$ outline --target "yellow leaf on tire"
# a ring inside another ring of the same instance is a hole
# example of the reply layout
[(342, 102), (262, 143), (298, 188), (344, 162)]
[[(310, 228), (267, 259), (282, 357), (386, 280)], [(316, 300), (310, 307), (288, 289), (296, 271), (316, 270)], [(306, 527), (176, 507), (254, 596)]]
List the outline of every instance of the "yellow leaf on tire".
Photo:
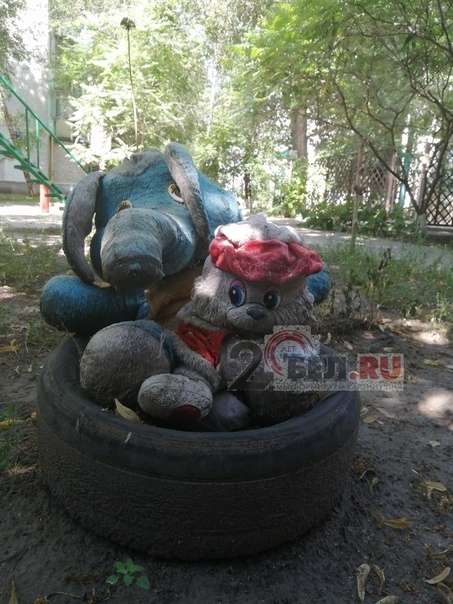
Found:
[(447, 489), (443, 483), (431, 481), (422, 481), (422, 486), (426, 489), (427, 493), (427, 498), (431, 500), (432, 492), (435, 490), (442, 492), (446, 492), (448, 490)]
[(365, 598), (365, 583), (367, 578), (370, 571), (370, 566), (367, 564), (362, 564), (357, 570), (357, 588), (358, 596), (361, 602), (363, 602)]
[(437, 586), (438, 591), (443, 600), (445, 604), (453, 604), (453, 592), (446, 584), (440, 583)]
[(431, 585), (435, 585), (442, 582), (449, 576), (451, 569), (450, 567), (445, 567), (441, 573), (434, 577), (424, 581), (427, 583)]
[(408, 521), (405, 517), (401, 519), (392, 519), (384, 520), (383, 523), (386, 526), (396, 529), (406, 529), (411, 527), (413, 523), (412, 521)]
[(115, 404), (117, 413), (123, 418), (134, 423), (142, 423), (140, 417), (131, 409), (125, 406), (115, 399)]
[(379, 579), (379, 583), (378, 594), (380, 595), (382, 592), (383, 588), (385, 584), (385, 574), (383, 570), (378, 566), (377, 565), (373, 565), (373, 569), (374, 571), (377, 575)]
[(16, 589), (14, 581), (12, 581), (12, 589), (9, 601), (9, 604), (18, 604), (17, 596), (16, 593)]

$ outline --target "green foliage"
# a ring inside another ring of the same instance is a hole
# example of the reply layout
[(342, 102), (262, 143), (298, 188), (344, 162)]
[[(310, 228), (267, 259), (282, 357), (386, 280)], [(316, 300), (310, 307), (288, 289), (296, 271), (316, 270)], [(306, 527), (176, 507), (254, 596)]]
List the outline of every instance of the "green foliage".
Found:
[[(400, 237), (413, 231), (413, 224), (409, 221), (406, 210), (395, 206), (388, 216), (384, 208), (378, 205), (371, 207), (365, 205), (358, 208), (358, 215), (359, 233), (365, 235), (391, 237)], [(306, 225), (310, 227), (325, 230), (344, 232), (351, 230), (353, 209), (353, 200), (336, 205), (326, 200), (324, 200), (311, 207), (304, 215)]]
[(437, 325), (441, 325), (445, 323), (453, 323), (453, 305), (451, 295), (452, 288), (447, 286), (447, 287), (441, 291), (437, 292), (436, 301), (435, 305), (432, 311), (431, 322)]
[[(72, 118), (77, 138), (76, 151), (86, 162), (95, 161), (106, 167), (133, 151), (164, 143), (170, 140), (191, 141), (203, 127), (205, 105), (206, 73), (202, 61), (203, 47), (198, 32), (180, 20), (177, 8), (174, 4), (139, 0), (139, 2), (126, 2), (121, 7), (111, 6), (108, 10), (94, 9), (77, 16), (71, 25), (71, 32), (61, 39), (55, 70), (57, 87), (69, 93), (74, 111)], [(120, 24), (134, 22), (137, 26), (126, 31)], [(91, 145), (88, 149), (82, 142), (87, 136), (91, 138)], [(138, 145), (135, 139), (135, 114), (138, 128)]]
[(289, 217), (293, 218), (304, 211), (306, 202), (307, 184), (307, 164), (303, 161), (296, 161), (290, 166), (291, 174), (290, 178), (282, 183), (279, 196), (274, 199), (273, 206), (268, 211), (270, 215)]
[(369, 322), (376, 320), (381, 308), (396, 311), (402, 316), (420, 316), (437, 324), (453, 321), (453, 273), (450, 269), (434, 264), (429, 266), (424, 250), (414, 253), (407, 253), (398, 258), (392, 257), (390, 250), (384, 251), (380, 256), (359, 248), (352, 255), (348, 244), (337, 244), (322, 249), (322, 257), (330, 268), (333, 280), (341, 290), (345, 299), (345, 307), (347, 314), (355, 313), (360, 306), (361, 316)]
[(7, 316), (11, 309), (8, 305), (4, 304), (0, 307), (0, 335), (4, 335), (7, 333), (8, 329), (8, 323)]
[(143, 575), (144, 567), (140, 565), (136, 565), (130, 557), (124, 562), (118, 561), (114, 563), (115, 572), (106, 579), (107, 583), (111, 585), (116, 585), (121, 578), (125, 586), (130, 586), (134, 584), (143, 589), (149, 589), (150, 585), (149, 580), (146, 574)]
[(67, 334), (50, 326), (40, 318), (29, 320), (25, 333), (24, 344), (27, 350), (32, 347), (35, 349), (41, 349), (52, 350), (57, 347), (66, 336)]
[[(10, 121), (14, 133), (16, 133), (17, 138), (15, 137), (13, 141), (15, 147), (17, 147), (26, 156), (28, 148), (31, 153), (38, 143), (41, 143), (45, 133), (41, 128), (39, 134), (39, 138), (37, 138), (34, 126), (34, 120), (27, 125), (25, 109), (21, 109), (13, 114), (9, 112), (8, 121)], [(4, 121), (5, 119), (4, 113), (5, 111), (5, 107), (0, 107), (0, 115)], [(1, 157), (0, 162), (7, 158)], [(28, 143), (27, 140), (27, 126), (28, 128)]]
[[(291, 2), (278, 1), (255, 32), (250, 35), (242, 49), (248, 59), (243, 82), (244, 95), (255, 89), (255, 110), (264, 115), (277, 111), (270, 101), (277, 101), (280, 113), (296, 108), (309, 107), (309, 118), (316, 123), (317, 147), (330, 151), (346, 143), (352, 152), (350, 133), (354, 133), (373, 154), (389, 168), (388, 158), (382, 150), (395, 149), (397, 153), (395, 171), (397, 179), (404, 180), (403, 157), (406, 150), (402, 143), (404, 130), (408, 127), (409, 149), (421, 136), (433, 136), (439, 143), (430, 147), (429, 162), (438, 166), (453, 137), (452, 89), (448, 84), (453, 73), (453, 47), (451, 35), (453, 28), (453, 14), (446, 5), (432, 0), (409, 3), (402, 2), (386, 3), (364, 0), (359, 7), (354, 0), (339, 3), (332, 0), (295, 0)], [(421, 213), (428, 203), (438, 174), (434, 174), (433, 179), (420, 204), (416, 196), (416, 185), (409, 180), (404, 183), (417, 213)]]
[(15, 67), (14, 63), (22, 61), (26, 59), (28, 55), (18, 24), (22, 12), (25, 8), (26, 4), (26, 0), (16, 0), (12, 1), (4, 1), (0, 2), (0, 73), (6, 77), (10, 78)]
[(23, 293), (32, 294), (40, 290), (51, 274), (57, 274), (59, 266), (57, 255), (59, 246), (41, 245), (32, 245), (29, 239), (25, 239), (21, 242), (9, 236), (0, 231), (0, 284), (6, 284)]

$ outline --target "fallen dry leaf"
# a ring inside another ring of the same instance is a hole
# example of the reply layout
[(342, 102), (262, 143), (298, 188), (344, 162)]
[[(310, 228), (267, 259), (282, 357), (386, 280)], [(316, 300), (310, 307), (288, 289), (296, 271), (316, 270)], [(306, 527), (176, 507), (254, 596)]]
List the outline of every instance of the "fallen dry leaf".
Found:
[(370, 424), (376, 422), (379, 417), (379, 413), (375, 413), (377, 412), (368, 414), (364, 417), (363, 418), (363, 422), (367, 424)]
[(16, 352), (18, 351), (20, 346), (18, 342), (14, 340), (12, 341), (11, 341), (10, 345), (0, 347), (0, 353), (11, 352)]
[(425, 582), (431, 585), (435, 585), (442, 582), (449, 576), (451, 569), (450, 567), (445, 567), (441, 573), (434, 577), (430, 579), (425, 579)]
[(16, 589), (15, 584), (13, 579), (12, 584), (12, 589), (9, 601), (9, 604), (18, 604), (18, 602), (16, 593)]
[(431, 549), (428, 552), (429, 556), (435, 559), (442, 559), (446, 557), (452, 550), (453, 552), (453, 544), (452, 544), (444, 550), (440, 552), (432, 552)]
[(424, 359), (424, 363), (431, 366), (444, 366), (445, 364), (445, 362), (439, 359), (435, 360), (429, 359)]
[(398, 604), (399, 600), (400, 601), (398, 597), (394, 596), (387, 596), (375, 603), (378, 604)]
[(374, 487), (380, 482), (379, 478), (375, 476), (372, 480), (370, 484), (369, 490), (370, 494), (372, 494)]
[(364, 479), (368, 473), (372, 473), (372, 474), (376, 475), (376, 471), (372, 468), (368, 468), (363, 471), (364, 472), (360, 475), (359, 480), (360, 480)]
[(447, 492), (447, 487), (443, 483), (436, 481), (426, 481), (420, 473), (415, 470), (412, 471), (417, 475), (420, 482), (420, 484), (426, 491), (428, 499), (431, 499), (433, 490), (436, 490), (442, 492)]
[(377, 522), (378, 526), (378, 528), (381, 528), (383, 525), (384, 521), (384, 517), (378, 512), (372, 509), (369, 509), (370, 514), (372, 515)]
[(358, 596), (361, 602), (363, 602), (365, 598), (365, 583), (367, 578), (370, 571), (370, 566), (367, 564), (363, 564), (357, 568), (357, 588)]
[(423, 483), (422, 481), (422, 486), (426, 489), (427, 493), (427, 498), (431, 500), (432, 494), (432, 492), (435, 490), (442, 492), (446, 492), (448, 490), (447, 489), (443, 483), (430, 481), (424, 481)]
[(411, 527), (413, 523), (412, 521), (408, 521), (406, 518), (396, 519), (386, 519), (378, 512), (372, 509), (369, 509), (370, 514), (374, 517), (378, 524), (379, 529), (384, 525), (390, 528), (403, 530)]
[(129, 421), (136, 423), (141, 423), (141, 419), (134, 411), (127, 407), (123, 405), (117, 400), (115, 398), (115, 404), (117, 413), (123, 418)]
[(341, 342), (347, 349), (351, 351), (353, 350), (353, 346), (349, 342), (342, 340)]
[(440, 595), (445, 603), (446, 604), (453, 604), (453, 591), (446, 585), (442, 583), (438, 583), (440, 584), (437, 584), (437, 588)]
[(372, 468), (367, 468), (361, 475), (358, 480), (366, 479), (368, 482), (367, 474), (374, 474), (374, 475), (369, 484), (370, 484), (369, 489), (370, 493), (372, 493), (373, 489), (380, 481), (376, 474), (375, 470)]
[(9, 418), (11, 419), (7, 419), (0, 421), (0, 431), (9, 429), (11, 427), (17, 424), (21, 424), (26, 422), (24, 420), (14, 419)]
[(441, 443), (439, 441), (431, 440), (430, 439), (429, 444), (430, 444), (432, 448), (434, 448), (438, 446), (440, 446)]
[(330, 343), (331, 339), (331, 333), (329, 332), (328, 331), (325, 342), (324, 341), (324, 345), (328, 345)]
[(402, 337), (406, 335), (406, 333), (405, 332), (400, 330), (396, 328), (391, 326), (390, 329), (391, 332), (397, 335)]
[(378, 594), (379, 596), (381, 594), (385, 583), (385, 575), (383, 569), (376, 565), (372, 565), (374, 566), (372, 567), (374, 571), (377, 575), (379, 579), (379, 583)]
[(405, 518), (404, 517), (400, 519), (392, 519), (384, 520), (383, 524), (388, 527), (396, 529), (401, 529), (401, 530), (409, 528), (413, 525), (413, 521), (409, 521)]

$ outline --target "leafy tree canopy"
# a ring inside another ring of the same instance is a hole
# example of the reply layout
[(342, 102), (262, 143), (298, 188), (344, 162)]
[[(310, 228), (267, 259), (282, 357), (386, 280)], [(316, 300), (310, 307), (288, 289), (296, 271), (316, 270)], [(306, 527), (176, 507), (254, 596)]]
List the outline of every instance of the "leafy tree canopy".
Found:
[(25, 8), (25, 0), (17, 0), (13, 1), (7, 0), (0, 0), (0, 72), (9, 79), (11, 79), (13, 62), (23, 60), (27, 57), (27, 53), (18, 23), (22, 12)]
[(453, 65), (453, 12), (451, 3), (438, 0), (397, 0), (390, 2), (371, 0), (323, 0), (293, 0), (288, 2), (278, 2), (262, 23), (261, 29), (251, 35), (243, 49), (247, 54), (246, 89), (255, 91), (254, 102), (265, 112), (270, 97), (279, 95), (284, 106), (305, 107), (317, 125), (321, 141), (334, 141), (341, 130), (355, 134), (397, 177), (406, 183), (413, 205), (419, 214), (424, 211), (430, 195), (419, 206), (400, 162), (394, 170), (384, 152), (387, 148), (401, 150), (402, 132), (409, 130), (410, 141), (431, 134), (435, 141), (431, 148), (430, 165), (439, 165), (453, 135), (453, 91), (451, 85)]

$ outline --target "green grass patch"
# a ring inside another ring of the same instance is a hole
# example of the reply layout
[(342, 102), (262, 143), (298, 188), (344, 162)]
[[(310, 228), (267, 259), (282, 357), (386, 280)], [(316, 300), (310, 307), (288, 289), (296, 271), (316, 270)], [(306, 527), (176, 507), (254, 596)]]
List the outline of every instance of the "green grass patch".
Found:
[(34, 204), (39, 204), (39, 196), (30, 197), (32, 196), (13, 194), (0, 194), (0, 204), (5, 203), (17, 203), (15, 204), (22, 203), (27, 205)]
[(24, 344), (27, 350), (29, 349), (54, 350), (68, 334), (66, 332), (57, 330), (53, 327), (47, 324), (40, 317), (35, 319), (31, 319), (28, 323), (27, 329), (25, 333)]
[(27, 294), (36, 294), (51, 276), (61, 271), (62, 263), (58, 256), (59, 245), (32, 245), (27, 238), (20, 241), (0, 231), (0, 284), (12, 287), (18, 291)]

